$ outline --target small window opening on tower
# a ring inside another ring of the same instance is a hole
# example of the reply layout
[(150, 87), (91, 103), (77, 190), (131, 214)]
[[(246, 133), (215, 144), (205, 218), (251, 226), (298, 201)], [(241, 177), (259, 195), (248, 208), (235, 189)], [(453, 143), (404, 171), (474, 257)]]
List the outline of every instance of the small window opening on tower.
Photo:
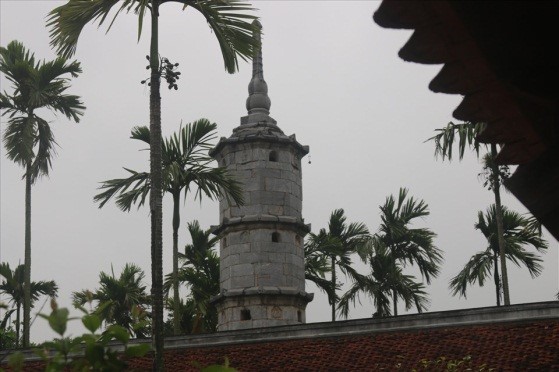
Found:
[(299, 323), (302, 323), (302, 313), (299, 309), (297, 312), (297, 318)]
[(276, 162), (278, 161), (278, 155), (276, 151), (270, 151), (269, 156), (269, 161)]
[(250, 310), (246, 309), (242, 309), (241, 312), (241, 320), (243, 321), (247, 320), (251, 320), (251, 315)]
[(226, 248), (227, 246), (227, 238), (224, 237), (222, 240), (223, 244), (223, 248)]
[(273, 232), (272, 235), (272, 242), (280, 242), (280, 234), (277, 232)]
[(295, 239), (297, 244), (300, 244), (301, 242), (301, 237), (298, 235), (296, 235)]

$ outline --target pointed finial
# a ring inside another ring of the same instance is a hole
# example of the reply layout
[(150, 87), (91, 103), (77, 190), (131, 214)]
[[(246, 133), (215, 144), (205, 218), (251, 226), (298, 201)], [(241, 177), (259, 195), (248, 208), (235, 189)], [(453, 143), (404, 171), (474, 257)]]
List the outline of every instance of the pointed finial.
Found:
[(270, 98), (268, 96), (268, 88), (263, 75), (262, 49), (261, 34), (262, 25), (258, 20), (254, 20), (252, 24), (256, 26), (253, 34), (258, 41), (260, 41), (260, 46), (253, 59), (253, 69), (252, 78), (248, 86), (249, 96), (246, 102), (246, 107), (249, 114), (260, 113), (268, 115), (271, 104)]

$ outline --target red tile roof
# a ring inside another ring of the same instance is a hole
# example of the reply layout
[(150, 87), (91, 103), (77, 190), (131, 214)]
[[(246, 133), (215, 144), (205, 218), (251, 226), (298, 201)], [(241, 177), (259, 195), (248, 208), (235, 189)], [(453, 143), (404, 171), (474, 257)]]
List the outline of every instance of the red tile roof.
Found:
[[(197, 366), (207, 366), (213, 364), (222, 364), (227, 356), (231, 366), (241, 371), (369, 371), (402, 369), (406, 371), (422, 368), (421, 360), (435, 361), (442, 356), (449, 360), (461, 360), (465, 357), (471, 357), (471, 362), (463, 365), (475, 368), (484, 365), (497, 371), (559, 371), (559, 319), (523, 322), (514, 322), (485, 325), (459, 326), (402, 331), (388, 331), (368, 334), (348, 335), (340, 337), (322, 337), (275, 341), (249, 342), (219, 346), (188, 347), (165, 351), (165, 367), (167, 371), (198, 371)], [(151, 369), (151, 356), (129, 360), (129, 371), (147, 371)], [(34, 362), (26, 365), (25, 371), (42, 371), (42, 363)], [(428, 371), (446, 371), (446, 364), (430, 365)]]

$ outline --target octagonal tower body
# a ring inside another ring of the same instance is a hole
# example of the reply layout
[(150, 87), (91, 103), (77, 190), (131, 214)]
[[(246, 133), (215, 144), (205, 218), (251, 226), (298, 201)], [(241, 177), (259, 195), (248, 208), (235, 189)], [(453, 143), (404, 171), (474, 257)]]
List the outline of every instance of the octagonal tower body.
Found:
[(249, 96), (247, 100), (248, 115), (241, 118), (241, 125), (233, 130), (233, 134), (228, 138), (222, 138), (210, 154), (242, 184), (245, 205), (239, 206), (225, 198), (220, 201), (220, 224), (214, 232), (220, 235), (220, 293), (214, 300), (218, 310), (218, 331), (304, 323), (306, 305), (314, 296), (305, 292), (304, 251), (303, 246), (304, 236), (311, 230), (302, 217), (302, 185), (301, 160), (310, 150), (296, 141), (295, 135), (287, 136), (279, 129), (275, 120), (269, 116), (270, 101), (262, 69), (262, 56), (260, 51), (253, 61), (253, 76), (249, 85)]

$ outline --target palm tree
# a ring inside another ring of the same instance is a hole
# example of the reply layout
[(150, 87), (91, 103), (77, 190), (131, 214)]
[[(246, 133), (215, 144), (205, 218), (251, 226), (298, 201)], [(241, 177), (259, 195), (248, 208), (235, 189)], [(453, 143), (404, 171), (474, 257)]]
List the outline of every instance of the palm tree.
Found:
[[(497, 235), (497, 208), (494, 203), (487, 210), (485, 214), (481, 211), (478, 212), (478, 221), (475, 226), (486, 238), (488, 245), (486, 249), (473, 255), (460, 272), (450, 281), (450, 287), (452, 294), (466, 297), (467, 286), (478, 282), (480, 286), (484, 285), (486, 280), (492, 273), (495, 285), (497, 306), (500, 306), (501, 282), (499, 275), (499, 266), (500, 252)], [(522, 216), (516, 212), (509, 210), (503, 206), (502, 211), (505, 247), (505, 257), (519, 267), (526, 266), (532, 278), (538, 276), (542, 271), (541, 260), (537, 254), (527, 251), (525, 246), (531, 246), (542, 254), (548, 247), (547, 242), (541, 238), (541, 232), (531, 219)]]
[(416, 282), (416, 278), (410, 275), (405, 275), (402, 268), (394, 258), (390, 251), (378, 237), (372, 237), (370, 251), (366, 257), (365, 261), (369, 264), (371, 270), (370, 274), (354, 282), (351, 288), (341, 297), (338, 308), (343, 316), (347, 318), (349, 311), (349, 304), (360, 300), (359, 295), (362, 292), (371, 297), (373, 301), (376, 311), (371, 315), (375, 318), (380, 317), (392, 316), (390, 307), (391, 299), (395, 296), (403, 300), (405, 304), (406, 311), (415, 305), (419, 313), (425, 310), (429, 301), (425, 292), (423, 283)]
[(111, 266), (111, 275), (101, 272), (99, 276), (99, 280), (100, 288), (93, 291), (83, 290), (72, 294), (74, 304), (77, 306), (82, 306), (93, 301), (97, 302), (95, 310), (101, 318), (107, 325), (116, 324), (126, 328), (132, 336), (142, 338), (147, 336), (147, 331), (145, 326), (136, 327), (138, 322), (144, 320), (147, 315), (144, 309), (148, 307), (150, 302), (150, 298), (146, 292), (146, 287), (142, 282), (145, 276), (143, 270), (134, 264), (127, 263), (124, 267), (119, 277), (115, 277), (114, 271)]
[(326, 274), (331, 273), (331, 266), (329, 262), (329, 256), (325, 252), (324, 246), (325, 247), (332, 245), (324, 240), (330, 238), (326, 235), (320, 236), (311, 233), (304, 245), (305, 273), (305, 279), (314, 283), (318, 288), (320, 290), (326, 293), (329, 299), (337, 299), (335, 290), (339, 289), (339, 286), (333, 287), (332, 281), (326, 278)]
[(363, 254), (365, 248), (370, 237), (367, 227), (362, 223), (355, 223), (346, 224), (346, 217), (343, 209), (337, 209), (332, 212), (329, 220), (328, 231), (324, 228), (320, 230), (318, 234), (310, 234), (310, 244), (323, 254), (330, 259), (331, 281), (329, 295), (329, 303), (331, 304), (332, 318), (335, 322), (337, 297), (336, 292), (338, 285), (336, 277), (336, 268), (340, 269), (345, 275), (350, 277), (354, 281), (359, 280), (360, 274), (352, 268), (351, 255), (355, 253)]
[(31, 284), (31, 188), (39, 177), (47, 175), (52, 165), (52, 159), (56, 153), (54, 136), (49, 124), (43, 117), (39, 116), (38, 111), (45, 109), (63, 114), (69, 119), (78, 122), (85, 109), (78, 96), (66, 94), (69, 84), (69, 77), (77, 77), (81, 72), (80, 63), (76, 61), (70, 62), (60, 57), (52, 61), (35, 61), (35, 56), (18, 41), (11, 41), (6, 48), (0, 46), (0, 70), (12, 84), (13, 94), (0, 93), (0, 107), (3, 111), (2, 115), (10, 115), (4, 133), (3, 143), (9, 159), (25, 168), (25, 251), (24, 255), (25, 277), (23, 311), (23, 346), (29, 346), (30, 330)]
[[(180, 225), (180, 206), (181, 192), (185, 196), (193, 185), (197, 188), (195, 197), (201, 199), (204, 194), (211, 199), (223, 197), (231, 198), (238, 204), (243, 203), (242, 191), (239, 183), (230, 176), (224, 167), (213, 168), (209, 164), (214, 160), (207, 154), (209, 149), (213, 146), (212, 142), (216, 137), (216, 123), (211, 123), (206, 119), (201, 119), (180, 128), (179, 132), (162, 143), (163, 190), (173, 196), (173, 275), (174, 279), (173, 288), (175, 310), (178, 314), (180, 304), (179, 295), (178, 268), (178, 232)], [(138, 207), (144, 204), (146, 196), (150, 191), (150, 182), (149, 173), (143, 172), (136, 172), (125, 168), (131, 175), (127, 178), (104, 181), (99, 189), (106, 190), (94, 197), (94, 201), (99, 202), (99, 208), (103, 207), (107, 201), (117, 194), (116, 203), (122, 211), (129, 211), (133, 204), (138, 203)], [(132, 138), (150, 144), (149, 128), (145, 127), (137, 127), (132, 130)], [(180, 318), (174, 318), (174, 324), (173, 328), (176, 336), (180, 333)]]
[[(179, 282), (186, 284), (190, 291), (186, 304), (182, 305), (189, 314), (192, 321), (190, 332), (194, 333), (205, 332), (214, 332), (217, 327), (217, 309), (210, 304), (210, 299), (220, 293), (220, 260), (213, 248), (220, 238), (211, 236), (212, 230), (201, 230), (198, 220), (188, 223), (188, 230), (190, 234), (192, 243), (185, 246), (185, 254), (179, 254), (179, 258), (183, 263), (178, 273)], [(174, 281), (174, 273), (172, 273), (167, 276), (165, 287), (168, 291)], [(185, 315), (173, 307), (173, 319), (181, 320)]]
[[(495, 205), (498, 212), (496, 217), (499, 252), (504, 298), (504, 305), (510, 305), (510, 299), (508, 281), (508, 276), (505, 255), (506, 250), (504, 238), (503, 213), (500, 192), (500, 187), (503, 180), (503, 176), (508, 176), (508, 167), (498, 165), (495, 160), (497, 156), (497, 146), (491, 143), (489, 156), (486, 156), (484, 160), (486, 173), (486, 181), (484, 185), (494, 192)], [(480, 144), (477, 140), (477, 136), (485, 129), (485, 123), (474, 123), (468, 122), (460, 124), (455, 124), (451, 122), (444, 128), (436, 129), (437, 134), (426, 141), (431, 140), (435, 142), (435, 157), (442, 156), (443, 162), (446, 156), (450, 162), (452, 159), (452, 151), (454, 144), (455, 136), (458, 136), (459, 161), (463, 158), (465, 148), (469, 147), (475, 150), (478, 157)]]
[[(133, 11), (138, 17), (138, 37), (141, 36), (144, 15), (149, 11), (151, 15), (151, 37), (149, 58), (151, 71), (150, 84), (150, 131), (151, 135), (150, 158), (150, 176), (153, 189), (150, 195), (152, 275), (152, 285), (154, 321), (154, 343), (155, 355), (153, 368), (158, 371), (163, 369), (163, 299), (162, 286), (163, 282), (162, 265), (162, 157), (160, 144), (161, 134), (161, 112), (160, 83), (161, 73), (159, 53), (159, 7), (170, 0), (125, 0), (118, 2), (111, 0), (97, 0), (87, 1), (71, 0), (66, 4), (51, 11), (47, 26), (51, 26), (51, 44), (62, 55), (69, 56), (75, 53), (79, 36), (84, 26), (91, 22), (103, 23), (114, 6), (119, 4), (115, 17), (122, 11), (127, 12)], [(232, 74), (238, 70), (238, 56), (244, 60), (252, 57), (260, 43), (258, 37), (260, 30), (257, 24), (247, 22), (257, 17), (246, 13), (254, 10), (249, 4), (238, 0), (174, 0), (184, 5), (183, 10), (192, 8), (203, 15), (219, 43), (226, 71)]]
[[(400, 188), (397, 201), (392, 195), (386, 198), (384, 205), (380, 206), (381, 214), (381, 224), (375, 240), (385, 247), (398, 265), (404, 265), (408, 264), (417, 266), (426, 282), (430, 284), (431, 277), (436, 277), (439, 273), (443, 253), (435, 246), (433, 240), (437, 235), (427, 228), (411, 228), (410, 226), (416, 218), (421, 218), (429, 215), (428, 205), (422, 200), (416, 200), (412, 197), (407, 197), (409, 191), (405, 188)], [(398, 315), (397, 310), (397, 303), (398, 295), (394, 290), (393, 299), (394, 316)]]
[[(2, 262), (0, 265), (0, 274), (3, 278), (2, 282), (0, 285), (0, 293), (7, 294), (10, 298), (9, 302), (14, 304), (16, 315), (16, 347), (19, 347), (20, 335), (20, 314), (21, 306), (23, 305), (25, 296), (25, 270), (24, 265), (19, 265), (12, 271), (8, 263)], [(54, 281), (41, 281), (37, 282), (31, 282), (30, 288), (31, 290), (31, 299), (30, 306), (33, 307), (33, 303), (42, 295), (47, 295), (51, 297), (56, 297), (58, 288)]]

